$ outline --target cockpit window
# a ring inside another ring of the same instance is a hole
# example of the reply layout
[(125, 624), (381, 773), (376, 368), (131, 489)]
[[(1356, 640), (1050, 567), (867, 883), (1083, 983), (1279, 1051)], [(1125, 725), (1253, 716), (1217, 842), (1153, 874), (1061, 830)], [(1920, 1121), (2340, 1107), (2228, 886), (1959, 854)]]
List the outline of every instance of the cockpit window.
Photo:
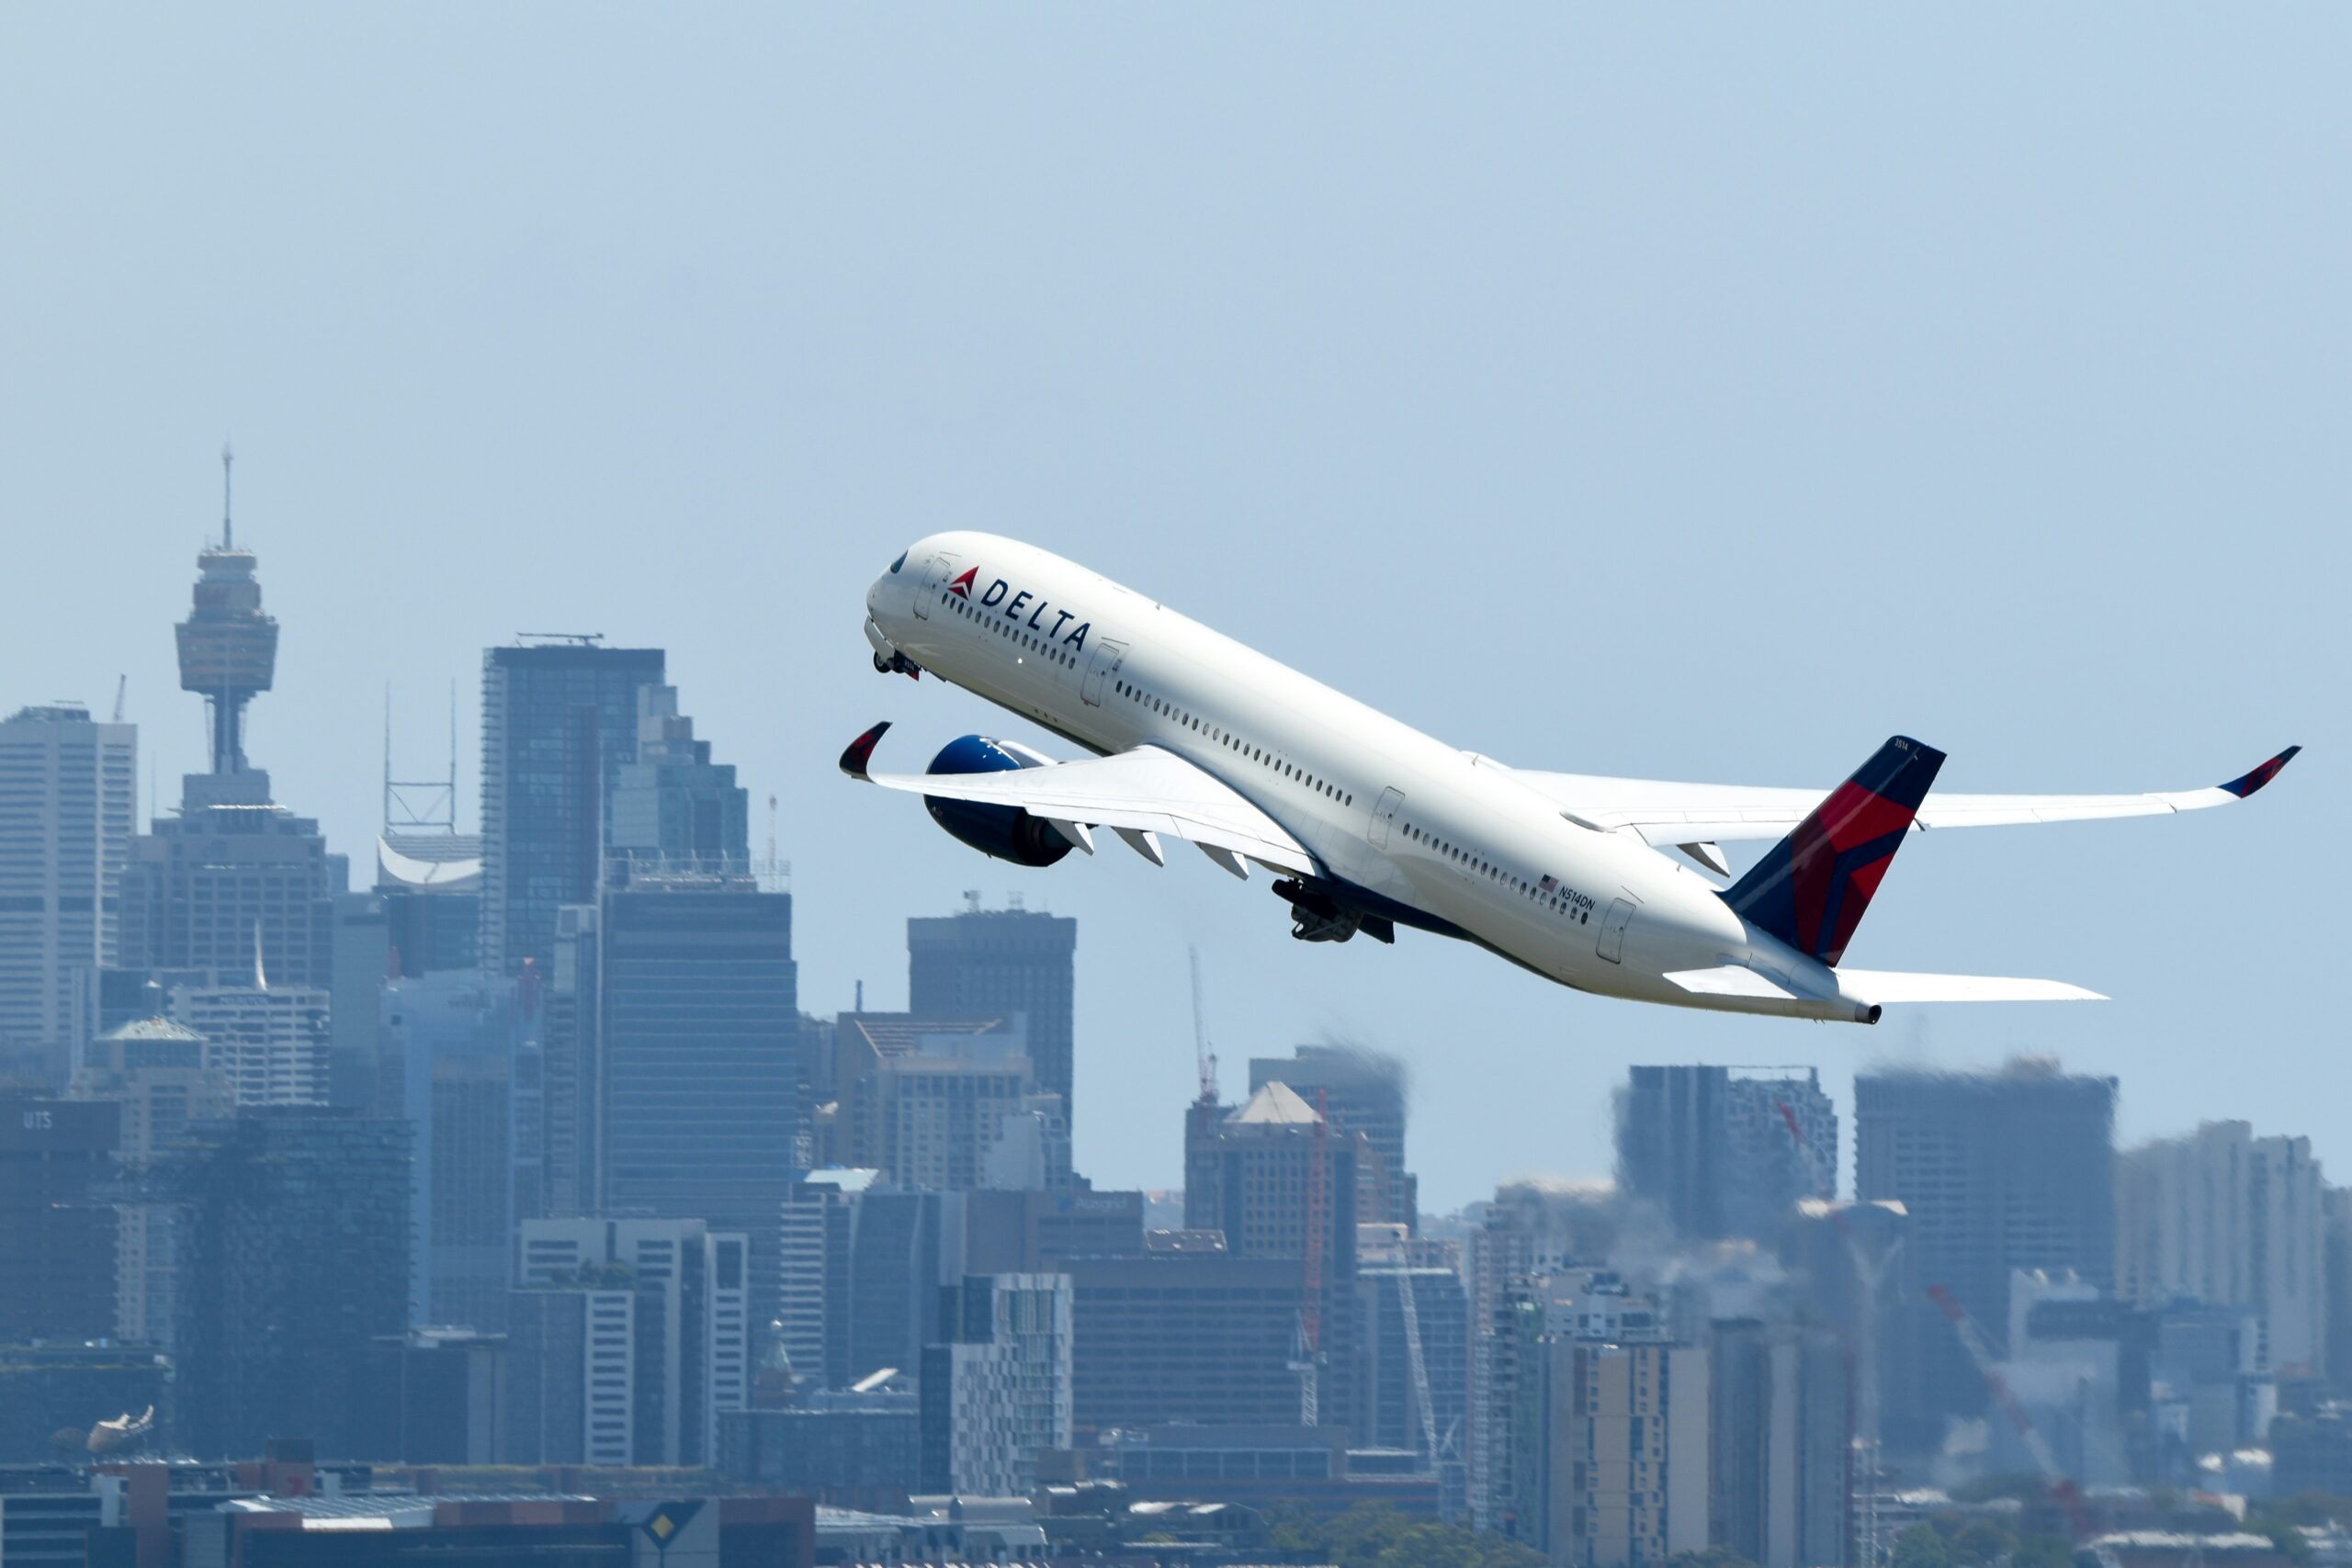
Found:
[(899, 573), (907, 558), (907, 552), (903, 552), (892, 562), (888, 570), (893, 574)]

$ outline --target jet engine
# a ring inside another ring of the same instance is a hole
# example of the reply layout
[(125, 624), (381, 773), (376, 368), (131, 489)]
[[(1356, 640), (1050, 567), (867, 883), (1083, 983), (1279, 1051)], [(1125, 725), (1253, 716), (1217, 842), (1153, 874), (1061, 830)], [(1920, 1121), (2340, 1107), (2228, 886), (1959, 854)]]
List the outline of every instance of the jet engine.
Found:
[[(924, 805), (934, 821), (955, 839), (990, 856), (1034, 867), (1050, 866), (1069, 853), (1073, 845), (1050, 824), (1018, 807), (980, 804), (924, 795)], [(928, 772), (942, 774), (992, 773), (1050, 765), (1050, 760), (1023, 746), (969, 734), (949, 742), (933, 761)]]

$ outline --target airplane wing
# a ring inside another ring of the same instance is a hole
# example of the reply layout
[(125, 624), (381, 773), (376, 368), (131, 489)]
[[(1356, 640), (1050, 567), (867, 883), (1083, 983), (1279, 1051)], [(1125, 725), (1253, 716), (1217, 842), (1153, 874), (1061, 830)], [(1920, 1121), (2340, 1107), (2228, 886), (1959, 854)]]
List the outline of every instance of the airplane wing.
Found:
[[(1513, 770), (1515, 775), (1556, 802), (1570, 818), (1602, 830), (1632, 830), (1654, 846), (1679, 846), (1698, 852), (1723, 841), (1782, 839), (1826, 797), (1826, 790), (1713, 784)], [(2292, 746), (2238, 778), (2207, 788), (2171, 792), (2107, 795), (1976, 795), (1937, 792), (1927, 795), (1912, 823), (1916, 829), (2021, 824), (2169, 814), (2232, 804), (2262, 789), (2301, 750)], [(1710, 865), (1721, 859), (1697, 855)]]
[(1194, 842), (1212, 861), (1238, 876), (1248, 876), (1243, 857), (1285, 874), (1312, 876), (1320, 874), (1313, 855), (1273, 818), (1212, 773), (1160, 747), (1146, 745), (1121, 753), (993, 773), (939, 774), (869, 773), (867, 764), (887, 723), (863, 734), (843, 754), (840, 765), (854, 777), (888, 788), (930, 796), (1023, 808), (1047, 821), (1078, 847), (1092, 852), (1091, 828), (1110, 828), (1146, 858), (1163, 864), (1157, 840), (1163, 834)]

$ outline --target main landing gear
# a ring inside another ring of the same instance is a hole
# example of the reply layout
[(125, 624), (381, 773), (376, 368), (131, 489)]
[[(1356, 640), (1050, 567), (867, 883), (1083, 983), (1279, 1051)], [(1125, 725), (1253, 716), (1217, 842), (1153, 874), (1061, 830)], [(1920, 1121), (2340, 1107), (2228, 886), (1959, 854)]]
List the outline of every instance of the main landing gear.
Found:
[(1384, 943), (1393, 944), (1396, 933), (1393, 921), (1340, 901), (1321, 886), (1295, 879), (1280, 879), (1272, 886), (1275, 894), (1290, 904), (1294, 919), (1293, 938), (1308, 942), (1344, 942), (1360, 931)]

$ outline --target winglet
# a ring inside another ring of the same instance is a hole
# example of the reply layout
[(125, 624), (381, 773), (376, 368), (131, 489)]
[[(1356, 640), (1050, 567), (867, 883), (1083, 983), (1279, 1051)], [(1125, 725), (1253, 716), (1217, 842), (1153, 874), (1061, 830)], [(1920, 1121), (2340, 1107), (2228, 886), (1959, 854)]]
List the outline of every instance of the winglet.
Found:
[(881, 738), (890, 728), (890, 720), (876, 724), (850, 743), (839, 758), (839, 766), (845, 774), (861, 781), (868, 779), (868, 763)]
[(2242, 799), (2264, 788), (2301, 750), (2300, 745), (2293, 745), (2238, 778), (2222, 784), (2219, 787)]

